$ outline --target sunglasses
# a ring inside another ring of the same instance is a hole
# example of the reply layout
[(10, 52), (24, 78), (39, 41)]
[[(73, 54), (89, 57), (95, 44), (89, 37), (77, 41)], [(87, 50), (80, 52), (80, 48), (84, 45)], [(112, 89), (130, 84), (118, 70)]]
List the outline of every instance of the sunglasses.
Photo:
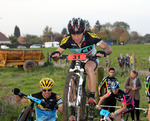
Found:
[(52, 91), (53, 88), (47, 89), (42, 89), (41, 87), (42, 91), (46, 92), (47, 91)]

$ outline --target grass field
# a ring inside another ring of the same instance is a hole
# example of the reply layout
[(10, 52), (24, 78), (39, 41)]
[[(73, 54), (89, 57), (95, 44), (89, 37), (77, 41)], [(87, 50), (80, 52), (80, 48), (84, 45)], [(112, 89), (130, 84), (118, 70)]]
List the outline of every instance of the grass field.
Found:
[[(24, 72), (23, 70), (19, 70), (16, 66), (13, 66), (5, 68), (0, 68), (0, 120), (3, 121), (15, 121), (25, 104), (19, 104), (12, 100), (13, 95), (11, 91), (11, 90), (16, 87), (16, 88), (20, 88), (21, 92), (22, 92), (28, 95), (32, 93), (35, 93), (39, 91), (39, 86), (38, 84), (41, 78), (48, 77), (53, 78), (55, 82), (55, 86), (53, 91), (58, 93), (62, 98), (63, 94), (63, 89), (65, 80), (68, 70), (69, 66), (66, 66), (62, 68), (60, 67), (54, 67), (53, 64), (48, 64), (42, 67), (38, 67), (30, 72)], [(122, 52), (125, 56), (127, 52), (131, 55), (134, 52), (137, 58), (137, 70), (148, 70), (149, 66), (148, 57), (149, 59), (150, 53), (150, 46), (148, 45), (129, 45), (119, 46), (115, 45), (110, 47), (113, 49), (113, 52), (110, 57), (111, 57), (111, 66), (117, 69), (119, 68), (117, 60), (117, 58)], [(146, 108), (149, 106), (148, 105), (145, 93), (144, 84), (144, 77), (146, 76), (139, 75), (140, 78), (142, 82), (142, 89), (140, 90), (141, 96), (140, 108)], [(129, 75), (130, 74), (125, 72), (123, 73), (117, 70), (117, 72), (115, 76), (117, 77), (120, 83), (122, 89), (124, 89), (124, 82)], [(53, 48), (49, 49), (43, 48), (43, 52), (45, 56), (45, 59), (41, 61), (46, 61), (47, 59), (47, 52), (51, 51), (52, 52), (57, 48)], [(141, 120), (144, 121), (148, 121), (147, 117), (144, 117), (144, 114), (141, 110)], [(100, 60), (100, 66), (105, 66), (105, 60), (106, 58)], [(64, 54), (70, 54), (69, 50), (65, 50)], [(105, 76), (109, 75), (107, 74), (109, 73), (105, 72)], [(2, 106), (4, 111), (2, 114)], [(59, 118), (58, 121), (61, 121), (61, 118)], [(58, 117), (61, 117), (60, 113)], [(14, 104), (10, 104), (10, 102), (12, 103)]]

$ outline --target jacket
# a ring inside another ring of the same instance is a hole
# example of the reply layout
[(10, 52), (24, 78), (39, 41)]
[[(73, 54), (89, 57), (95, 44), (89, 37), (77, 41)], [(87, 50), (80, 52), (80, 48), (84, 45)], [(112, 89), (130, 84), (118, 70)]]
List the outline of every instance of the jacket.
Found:
[(136, 100), (140, 100), (140, 92), (139, 91), (142, 87), (141, 82), (139, 78), (140, 77), (136, 77), (136, 85), (135, 83), (136, 87), (134, 87), (138, 89), (137, 90), (133, 90), (131, 89), (135, 86), (133, 86), (133, 82), (132, 82), (134, 79), (130, 77), (129, 76), (126, 80), (125, 84), (125, 88), (127, 92), (131, 95), (132, 98)]

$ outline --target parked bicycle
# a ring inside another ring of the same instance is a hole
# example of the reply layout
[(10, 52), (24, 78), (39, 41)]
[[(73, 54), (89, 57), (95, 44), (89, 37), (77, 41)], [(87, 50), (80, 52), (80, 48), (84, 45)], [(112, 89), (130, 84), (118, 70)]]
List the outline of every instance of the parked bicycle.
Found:
[(72, 55), (65, 56), (67, 55), (62, 55), (61, 59), (62, 58), (67, 58), (68, 60), (75, 61), (75, 65), (74, 68), (70, 68), (65, 82), (63, 98), (63, 119), (64, 121), (68, 121), (70, 116), (71, 116), (72, 111), (74, 111), (75, 119), (75, 121), (86, 121), (88, 120), (93, 121), (94, 117), (94, 110), (95, 104), (86, 105), (86, 100), (88, 97), (88, 92), (86, 89), (86, 73), (84, 69), (81, 65), (81, 61), (83, 61), (87, 60), (87, 57), (90, 60), (97, 58), (98, 57), (84, 54), (72, 54)]

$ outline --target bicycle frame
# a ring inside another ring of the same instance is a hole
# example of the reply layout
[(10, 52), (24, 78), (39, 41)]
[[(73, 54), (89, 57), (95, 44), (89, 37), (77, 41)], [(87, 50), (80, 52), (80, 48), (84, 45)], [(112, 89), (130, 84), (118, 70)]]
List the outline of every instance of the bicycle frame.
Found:
[[(69, 72), (75, 72), (75, 74), (79, 76), (78, 90), (77, 94), (77, 98), (76, 101), (77, 99), (75, 106), (79, 106), (81, 103), (81, 99), (82, 87), (84, 80), (83, 79), (83, 75), (84, 69), (80, 67), (80, 61), (76, 61), (75, 64), (75, 68), (73, 69), (69, 69)], [(70, 81), (69, 85), (70, 89), (69, 87), (69, 92), (67, 93), (70, 93), (71, 85), (71, 81)], [(69, 94), (68, 96), (68, 101), (69, 99)], [(70, 103), (69, 101), (68, 103)]]

